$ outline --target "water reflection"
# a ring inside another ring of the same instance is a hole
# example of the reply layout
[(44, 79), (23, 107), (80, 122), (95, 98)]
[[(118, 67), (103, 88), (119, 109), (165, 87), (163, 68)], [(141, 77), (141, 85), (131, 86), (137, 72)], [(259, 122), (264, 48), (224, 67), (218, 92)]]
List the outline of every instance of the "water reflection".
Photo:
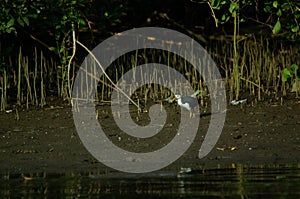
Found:
[(206, 170), (185, 170), (180, 173), (172, 173), (168, 172), (160, 173), (154, 173), (139, 175), (135, 174), (113, 173), (69, 173), (59, 174), (47, 173), (25, 174), (1, 174), (0, 185), (0, 192), (1, 198), (83, 198), (138, 198), (142, 197), (147, 198), (262, 198), (274, 198), (278, 197), (283, 198), (300, 198), (300, 165), (288, 165), (282, 166), (278, 165), (255, 167), (248, 167), (241, 165), (233, 165), (229, 168), (225, 168)]

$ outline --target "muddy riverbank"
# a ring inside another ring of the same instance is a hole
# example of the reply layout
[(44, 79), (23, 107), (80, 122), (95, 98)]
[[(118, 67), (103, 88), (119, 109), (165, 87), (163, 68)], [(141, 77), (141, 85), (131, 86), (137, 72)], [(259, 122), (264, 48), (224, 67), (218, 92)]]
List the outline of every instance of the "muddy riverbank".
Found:
[[(192, 145), (184, 155), (164, 170), (179, 171), (181, 167), (188, 167), (196, 169), (212, 168), (234, 164), (261, 165), (280, 164), (300, 164), (300, 101), (294, 98), (280, 102), (259, 102), (254, 104), (250, 103), (236, 106), (228, 105), (225, 125), (219, 140), (213, 150), (203, 159), (197, 159), (199, 147), (207, 130), (210, 119), (209, 114), (201, 116), (197, 135)], [(38, 172), (42, 171), (61, 172), (73, 170), (80, 171), (96, 170), (105, 172), (112, 170), (95, 159), (84, 147), (76, 131), (73, 119), (71, 107), (62, 103), (48, 101), (48, 105), (42, 109), (19, 110), (19, 120), (16, 120), (15, 111), (0, 114), (0, 172)], [(159, 134), (157, 138), (149, 139), (149, 143), (134, 143), (138, 140), (127, 142), (117, 134), (118, 129), (107, 111), (111, 108), (107, 105), (98, 106), (100, 123), (109, 138), (115, 143), (120, 142), (120, 146), (129, 147), (134, 151), (139, 148), (150, 147), (145, 151), (152, 151), (156, 146), (163, 147), (166, 141), (170, 141), (176, 133), (173, 127), (165, 128), (163, 134)], [(178, 121), (179, 107), (175, 104), (165, 104), (170, 123), (175, 125)], [(143, 124), (143, 115), (139, 123)]]

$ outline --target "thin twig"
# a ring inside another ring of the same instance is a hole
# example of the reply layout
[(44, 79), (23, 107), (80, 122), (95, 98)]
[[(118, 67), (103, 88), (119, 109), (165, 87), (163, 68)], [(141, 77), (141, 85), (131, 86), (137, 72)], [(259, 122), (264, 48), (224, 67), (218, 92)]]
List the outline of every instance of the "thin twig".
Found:
[(240, 77), (240, 79), (250, 83), (251, 84), (252, 84), (257, 87), (261, 89), (263, 90), (261, 91), (264, 91), (262, 87), (255, 83), (249, 80), (242, 77)]
[(265, 22), (260, 21), (256, 19), (249, 17), (245, 17), (245, 19), (251, 20), (255, 22), (263, 25), (268, 27), (268, 28), (272, 29), (273, 27)]
[(50, 47), (45, 43), (30, 33), (25, 30), (21, 27), (18, 26), (18, 28), (21, 28), (23, 32), (29, 36), (30, 38), (39, 43), (50, 51), (54, 51), (50, 48), (52, 47)]
[(209, 1), (207, 1), (208, 6), (209, 5), (211, 12), (211, 14), (214, 19), (216, 28), (218, 28), (218, 21), (216, 17), (212, 7)]
[(81, 71), (82, 69), (85, 73), (99, 82), (100, 82), (105, 85), (113, 89), (114, 89), (114, 87), (108, 84), (102, 80), (92, 73), (89, 72), (83, 68), (80, 68)]
[(200, 34), (197, 34), (195, 33), (191, 30), (185, 27), (185, 26), (178, 23), (174, 20), (169, 17), (166, 13), (159, 13), (158, 16), (162, 18), (167, 20), (180, 28), (185, 30), (186, 31), (190, 34), (194, 36), (199, 40), (205, 43), (207, 43), (206, 39)]
[[(207, 3), (210, 8), (212, 17), (214, 18), (216, 28), (218, 28), (218, 21), (216, 17), (212, 7), (209, 1), (207, 1)], [(201, 4), (205, 3), (205, 1), (198, 2), (193, 0), (190, 0), (191, 2)]]

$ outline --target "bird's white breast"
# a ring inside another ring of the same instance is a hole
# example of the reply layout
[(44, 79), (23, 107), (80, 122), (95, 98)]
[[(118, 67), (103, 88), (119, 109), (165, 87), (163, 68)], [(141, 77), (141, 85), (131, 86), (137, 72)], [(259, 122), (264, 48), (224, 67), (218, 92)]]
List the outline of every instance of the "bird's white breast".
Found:
[(186, 108), (187, 110), (191, 110), (191, 109), (188, 103), (182, 103), (181, 99), (182, 98), (178, 99), (178, 105), (180, 105), (182, 107)]

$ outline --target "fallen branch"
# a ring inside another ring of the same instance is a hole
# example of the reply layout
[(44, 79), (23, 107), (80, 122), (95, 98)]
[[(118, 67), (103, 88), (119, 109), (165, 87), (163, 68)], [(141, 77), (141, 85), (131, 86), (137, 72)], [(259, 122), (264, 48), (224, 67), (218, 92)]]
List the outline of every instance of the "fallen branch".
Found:
[(92, 52), (83, 44), (77, 40), (75, 41), (86, 50), (92, 57), (99, 66), (101, 69), (106, 78), (111, 82), (115, 89), (116, 89), (120, 92), (131, 102), (138, 108), (138, 111), (141, 111), (141, 109), (138, 104), (135, 103), (128, 95), (113, 82), (107, 74), (102, 66), (98, 60)]

